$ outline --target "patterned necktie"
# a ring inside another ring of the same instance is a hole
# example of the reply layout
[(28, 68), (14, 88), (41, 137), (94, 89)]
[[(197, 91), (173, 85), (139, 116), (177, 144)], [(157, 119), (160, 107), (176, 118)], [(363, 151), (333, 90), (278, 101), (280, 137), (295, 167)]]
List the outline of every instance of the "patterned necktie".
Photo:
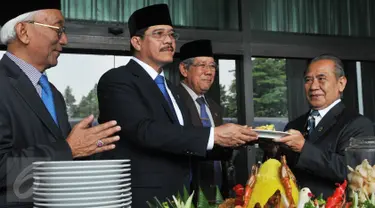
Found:
[(58, 125), (55, 109), (52, 91), (49, 84), (47, 76), (43, 74), (40, 78), (39, 83), (42, 88), (41, 98), (46, 107), (56, 124)]
[(164, 81), (164, 77), (162, 75), (158, 75), (155, 79), (156, 80), (154, 80), (157, 85), (162, 93), (168, 104), (173, 114), (176, 116), (176, 114), (173, 106), (172, 101), (167, 91)]
[(311, 134), (315, 127), (315, 117), (319, 116), (319, 114), (320, 116), (319, 111), (315, 110), (313, 110), (310, 114), (308, 118), (307, 125), (307, 130), (309, 135)]
[[(204, 98), (205, 97), (198, 97), (196, 100), (196, 101), (200, 106), (200, 116), (202, 124), (205, 127), (211, 127), (212, 125), (207, 112), (206, 109), (206, 102)], [(214, 173), (215, 171), (214, 178), (215, 184), (220, 188), (221, 188), (222, 182), (221, 161), (214, 161)]]
[(203, 126), (206, 127), (210, 127), (212, 126), (207, 112), (206, 109), (206, 103), (204, 97), (200, 97), (196, 99), (197, 103), (200, 105), (200, 118)]

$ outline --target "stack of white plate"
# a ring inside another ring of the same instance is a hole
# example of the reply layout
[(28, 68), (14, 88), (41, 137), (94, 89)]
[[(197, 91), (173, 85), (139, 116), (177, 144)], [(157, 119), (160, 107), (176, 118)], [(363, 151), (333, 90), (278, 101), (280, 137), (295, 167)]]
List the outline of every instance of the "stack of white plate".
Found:
[(130, 160), (89, 160), (85, 161), (65, 161), (33, 162), (33, 176), (34, 180), (33, 187), (33, 198), (35, 207), (82, 207), (113, 208), (122, 207), (126, 208), (131, 207), (131, 189), (130, 166)]

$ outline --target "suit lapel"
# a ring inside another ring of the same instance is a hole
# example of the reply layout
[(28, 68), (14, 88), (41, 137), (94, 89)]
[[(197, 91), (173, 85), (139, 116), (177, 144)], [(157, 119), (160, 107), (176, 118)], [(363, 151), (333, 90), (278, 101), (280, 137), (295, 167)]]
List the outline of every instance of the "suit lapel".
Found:
[(221, 110), (216, 107), (216, 103), (214, 103), (212, 99), (207, 98), (206, 100), (207, 100), (211, 114), (213, 118), (215, 125), (216, 126), (218, 126), (222, 124), (222, 120), (221, 116), (218, 112)]
[(69, 125), (69, 122), (66, 122), (68, 119), (66, 115), (66, 108), (65, 103), (61, 101), (58, 97), (58, 92), (56, 88), (52, 85), (51, 84), (51, 88), (53, 92), (54, 98), (55, 109), (58, 122), (63, 138), (66, 138), (70, 132), (71, 129)]
[(142, 89), (143, 93), (146, 94), (150, 95), (154, 97), (159, 100), (159, 103), (161, 103), (165, 111), (174, 124), (175, 122), (179, 123), (176, 117), (172, 112), (169, 106), (162, 93), (154, 81), (140, 65), (133, 60), (130, 60), (128, 64), (129, 64), (129, 68), (135, 76), (139, 77), (139, 78), (142, 83), (138, 85), (140, 89)]
[(344, 105), (340, 102), (335, 106), (326, 114), (315, 128), (309, 138), (309, 141), (313, 143), (316, 142), (322, 138), (323, 138), (323, 136), (337, 121), (337, 116), (339, 116), (342, 112), (344, 108)]
[(55, 138), (58, 139), (63, 138), (60, 130), (54, 122), (51, 116), (45, 106), (28, 77), (23, 73), (19, 67), (15, 65), (13, 61), (12, 61), (6, 56), (2, 59), (8, 68), (10, 82), (25, 102), (30, 108), (40, 119)]
[(195, 102), (183, 86), (180, 83), (179, 87), (179, 91), (182, 98), (185, 102), (189, 112), (192, 124), (195, 126), (203, 126), (201, 121), (200, 118), (199, 111), (198, 113), (197, 109), (195, 105)]

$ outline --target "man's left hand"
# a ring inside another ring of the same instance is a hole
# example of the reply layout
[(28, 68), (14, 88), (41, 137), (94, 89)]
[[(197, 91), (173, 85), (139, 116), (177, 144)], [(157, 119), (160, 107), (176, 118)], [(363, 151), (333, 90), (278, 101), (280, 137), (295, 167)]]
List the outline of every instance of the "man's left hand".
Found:
[(303, 147), (305, 143), (305, 140), (303, 136), (299, 131), (291, 129), (292, 130), (288, 130), (288, 134), (289, 133), (292, 135), (280, 138), (278, 142), (286, 144), (289, 147), (294, 151), (297, 152), (301, 152)]

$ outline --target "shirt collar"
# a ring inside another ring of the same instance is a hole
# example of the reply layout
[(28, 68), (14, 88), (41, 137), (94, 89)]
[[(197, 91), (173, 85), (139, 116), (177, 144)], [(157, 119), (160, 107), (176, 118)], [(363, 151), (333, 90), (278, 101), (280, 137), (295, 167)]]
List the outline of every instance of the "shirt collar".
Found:
[[(206, 100), (205, 95), (204, 97), (204, 95), (198, 96), (200, 95), (198, 95), (189, 87), (184, 83), (182, 81), (181, 84), (187, 91), (193, 100), (196, 101), (197, 98), (202, 97)], [(206, 102), (207, 107), (208, 105), (207, 100)]]
[(42, 73), (40, 71), (30, 64), (7, 51), (6, 54), (21, 70), (25, 73), (28, 78), (29, 78), (35, 88), (37, 86), (41, 76), (42, 76)]
[(335, 101), (327, 107), (323, 109), (319, 110), (318, 111), (320, 115), (321, 118), (323, 118), (329, 111), (331, 109), (337, 104), (342, 101), (340, 100), (342, 99), (339, 99)]
[[(132, 57), (132, 59), (138, 63), (149, 75), (154, 81), (155, 79), (159, 74), (158, 73), (158, 72), (149, 65), (139, 59), (135, 57)], [(163, 69), (160, 74), (162, 76), (165, 78)]]

